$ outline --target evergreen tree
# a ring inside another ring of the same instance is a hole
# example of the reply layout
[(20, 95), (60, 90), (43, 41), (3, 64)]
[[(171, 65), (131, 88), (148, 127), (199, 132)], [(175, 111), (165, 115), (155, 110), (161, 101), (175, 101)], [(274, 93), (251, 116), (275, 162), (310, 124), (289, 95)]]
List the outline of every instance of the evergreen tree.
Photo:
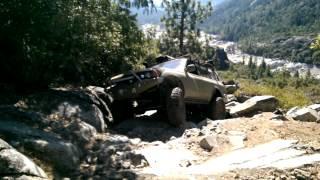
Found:
[(320, 35), (318, 35), (314, 43), (311, 44), (311, 49), (318, 50), (320, 50)]
[(264, 76), (267, 66), (264, 60), (265, 59), (263, 59), (258, 69), (257, 76), (258, 74), (258, 78), (262, 78)]
[[(212, 9), (211, 2), (206, 5), (201, 5), (200, 0), (198, 3), (194, 0), (164, 0), (163, 5), (167, 14), (162, 18), (162, 22), (164, 22), (166, 30), (165, 38), (164, 42), (171, 46), (167, 46), (172, 49), (172, 45), (176, 47), (179, 51), (180, 55), (187, 53), (191, 53), (197, 50), (189, 47), (198, 44), (198, 38), (200, 34), (199, 32), (198, 25), (211, 14)], [(187, 42), (187, 44), (184, 43)]]
[(250, 56), (249, 59), (248, 65), (249, 69), (251, 69), (253, 65), (252, 56)]

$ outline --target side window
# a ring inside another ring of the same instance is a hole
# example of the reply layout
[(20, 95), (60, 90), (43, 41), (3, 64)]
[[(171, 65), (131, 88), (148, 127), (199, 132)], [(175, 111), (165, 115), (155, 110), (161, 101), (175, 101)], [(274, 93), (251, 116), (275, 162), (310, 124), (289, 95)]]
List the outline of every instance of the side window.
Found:
[(199, 67), (198, 64), (191, 61), (189, 61), (188, 60), (187, 65), (192, 64), (194, 64), (196, 68), (195, 71), (191, 72), (188, 72), (196, 75), (200, 75), (199, 71)]
[(199, 68), (200, 76), (201, 76), (212, 79), (212, 77), (209, 71), (208, 67), (206, 67), (202, 65), (200, 65)]

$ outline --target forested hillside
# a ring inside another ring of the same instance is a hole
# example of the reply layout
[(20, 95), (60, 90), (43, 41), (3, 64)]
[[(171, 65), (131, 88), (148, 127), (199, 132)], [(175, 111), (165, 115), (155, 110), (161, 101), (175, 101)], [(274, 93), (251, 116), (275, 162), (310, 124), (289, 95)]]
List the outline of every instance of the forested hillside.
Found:
[(320, 0), (229, 0), (222, 4), (218, 8), (204, 25), (203, 29), (211, 33), (216, 33), (221, 34), (224, 39), (234, 41), (240, 41), (242, 45), (243, 50), (255, 54), (290, 59), (295, 61), (319, 64), (320, 62), (319, 58), (314, 55), (315, 52), (309, 50), (309, 46), (316, 34), (320, 32)]

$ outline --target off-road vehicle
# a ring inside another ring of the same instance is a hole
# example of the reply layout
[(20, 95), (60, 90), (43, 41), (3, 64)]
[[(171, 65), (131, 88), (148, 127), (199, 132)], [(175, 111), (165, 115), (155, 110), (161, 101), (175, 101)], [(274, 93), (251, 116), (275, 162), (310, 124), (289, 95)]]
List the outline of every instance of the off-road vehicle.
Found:
[(186, 117), (186, 106), (192, 106), (194, 105), (202, 107), (201, 112), (205, 112), (207, 117), (213, 119), (220, 119), (224, 118), (225, 114), (224, 91), (225, 93), (224, 85), (215, 71), (212, 65), (208, 64), (202, 64), (198, 62), (189, 60), (186, 58), (172, 59), (168, 58), (161, 63), (145, 69), (141, 71), (131, 71), (126, 74), (121, 74), (111, 78), (111, 84), (107, 89), (114, 99), (112, 106), (113, 115), (115, 120), (119, 120), (133, 117), (134, 114), (141, 114), (148, 110), (158, 110), (161, 115), (165, 115), (171, 124), (178, 126), (185, 123)]

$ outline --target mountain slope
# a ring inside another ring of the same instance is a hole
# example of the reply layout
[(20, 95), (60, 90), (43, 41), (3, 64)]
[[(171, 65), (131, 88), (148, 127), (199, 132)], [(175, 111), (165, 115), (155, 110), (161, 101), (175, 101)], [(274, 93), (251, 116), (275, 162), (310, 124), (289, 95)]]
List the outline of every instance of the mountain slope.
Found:
[[(252, 43), (257, 42), (262, 42), (259, 44), (266, 44), (276, 42), (283, 42), (295, 36), (300, 36), (307, 37), (304, 42), (309, 42), (302, 45), (307, 47), (310, 43), (309, 38), (312, 39), (316, 34), (320, 32), (320, 0), (226, 0), (226, 2), (222, 3), (214, 13), (205, 23), (203, 27), (207, 32), (221, 34), (224, 39), (234, 41), (244, 41)], [(287, 52), (280, 56), (288, 56), (288, 54), (293, 52)], [(302, 58), (296, 61), (304, 61)]]
[(247, 35), (256, 35), (264, 37), (269, 37), (269, 34), (289, 33), (293, 35), (320, 32), (320, 0), (228, 0), (220, 6), (210, 19), (206, 23), (206, 27), (211, 32), (215, 32), (223, 34), (226, 39), (231, 40), (238, 40)]
[[(165, 11), (164, 10), (161, 6), (161, 1), (163, 0), (158, 0), (154, 1), (157, 8), (157, 10), (149, 13), (147, 12), (143, 9), (132, 8), (130, 9), (132, 13), (137, 15), (137, 20), (139, 25), (150, 24), (161, 24), (161, 17), (165, 15)], [(227, 0), (199, 0), (202, 4), (206, 4), (209, 2), (211, 2), (214, 8), (216, 7), (225, 1)]]

